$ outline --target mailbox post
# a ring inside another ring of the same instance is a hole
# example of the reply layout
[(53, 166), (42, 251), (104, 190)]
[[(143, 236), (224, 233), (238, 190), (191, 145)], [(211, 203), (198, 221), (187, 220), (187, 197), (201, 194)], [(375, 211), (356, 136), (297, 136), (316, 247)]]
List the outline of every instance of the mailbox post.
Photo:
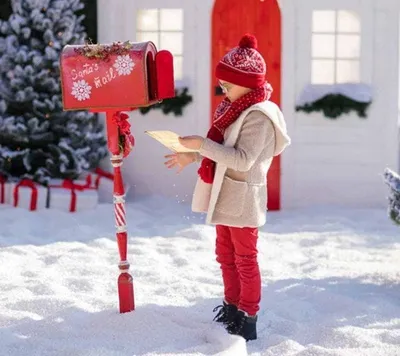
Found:
[(168, 50), (158, 51), (152, 42), (134, 43), (128, 41), (102, 45), (98, 44), (65, 46), (61, 55), (61, 75), (63, 106), (64, 110), (86, 110), (106, 113), (107, 138), (111, 161), (114, 171), (114, 211), (116, 226), (116, 236), (120, 259), (118, 285), (119, 305), (120, 313), (130, 312), (135, 309), (133, 284), (133, 280), (129, 270), (130, 266), (127, 257), (128, 240), (125, 207), (125, 195), (121, 168), (124, 158), (128, 156), (134, 145), (134, 139), (130, 131), (129, 116), (123, 112), (150, 105), (175, 96), (173, 68), (173, 56)]

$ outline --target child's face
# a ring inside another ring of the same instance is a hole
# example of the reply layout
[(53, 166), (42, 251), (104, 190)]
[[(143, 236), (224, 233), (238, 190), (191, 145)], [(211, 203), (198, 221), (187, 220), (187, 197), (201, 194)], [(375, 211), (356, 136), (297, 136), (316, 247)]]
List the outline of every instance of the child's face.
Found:
[(223, 92), (230, 101), (232, 102), (238, 99), (242, 96), (246, 94), (251, 91), (251, 89), (239, 86), (222, 80), (220, 80), (219, 83), (220, 87), (221, 87)]

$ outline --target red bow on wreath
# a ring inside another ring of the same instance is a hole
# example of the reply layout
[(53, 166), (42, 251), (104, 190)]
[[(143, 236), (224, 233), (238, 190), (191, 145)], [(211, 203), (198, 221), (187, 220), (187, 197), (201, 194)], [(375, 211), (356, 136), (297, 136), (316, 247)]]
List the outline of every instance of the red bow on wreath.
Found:
[(130, 130), (130, 124), (128, 121), (129, 117), (127, 114), (117, 111), (113, 116), (113, 120), (117, 125), (119, 129), (119, 141), (120, 149), (123, 153), (123, 158), (127, 157), (132, 150), (135, 142)]

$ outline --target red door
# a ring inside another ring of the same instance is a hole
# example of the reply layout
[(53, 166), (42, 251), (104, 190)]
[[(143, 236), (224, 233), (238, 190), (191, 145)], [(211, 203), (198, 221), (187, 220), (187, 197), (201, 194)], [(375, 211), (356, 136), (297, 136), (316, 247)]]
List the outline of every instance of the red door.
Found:
[[(281, 16), (279, 6), (276, 0), (215, 0), (212, 16), (212, 66), (211, 81), (212, 85), (211, 92), (212, 114), (223, 97), (214, 74), (214, 70), (217, 64), (223, 55), (232, 48), (238, 45), (238, 42), (245, 33), (250, 33), (256, 36), (258, 41), (258, 49), (265, 59), (267, 63), (267, 79), (273, 87), (274, 91), (271, 100), (280, 106), (281, 96)], [(268, 210), (280, 210), (280, 157), (275, 157), (268, 174)]]

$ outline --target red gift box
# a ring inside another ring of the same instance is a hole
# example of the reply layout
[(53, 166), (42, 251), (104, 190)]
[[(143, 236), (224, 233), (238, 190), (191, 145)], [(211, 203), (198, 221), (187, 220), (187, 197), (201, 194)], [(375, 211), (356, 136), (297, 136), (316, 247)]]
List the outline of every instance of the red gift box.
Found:
[(11, 202), (11, 183), (7, 182), (7, 180), (5, 177), (1, 176), (0, 177), (0, 204), (10, 204)]
[[(83, 177), (86, 181), (89, 186), (98, 190), (99, 198), (99, 202), (109, 203), (113, 201), (114, 181), (114, 174), (106, 171), (98, 167), (93, 173), (90, 173)], [(128, 193), (131, 185), (124, 184), (125, 195), (129, 194)]]
[(98, 195), (96, 189), (90, 186), (87, 181), (57, 180), (52, 180), (49, 185), (49, 208), (72, 212), (94, 209), (98, 203)]
[(114, 179), (114, 174), (111, 173), (104, 170), (100, 168), (96, 168), (94, 172), (92, 173), (87, 174), (85, 178), (87, 183), (91, 187), (96, 188), (94, 189), (99, 189), (100, 185), (104, 183), (106, 181), (109, 183), (113, 183)]
[(27, 179), (24, 179), (19, 182), (11, 184), (11, 189), (13, 197), (13, 203), (14, 207), (18, 207), (25, 208), (31, 211), (35, 211), (41, 209), (45, 209), (46, 207), (48, 189), (46, 187), (39, 185), (31, 180)]

